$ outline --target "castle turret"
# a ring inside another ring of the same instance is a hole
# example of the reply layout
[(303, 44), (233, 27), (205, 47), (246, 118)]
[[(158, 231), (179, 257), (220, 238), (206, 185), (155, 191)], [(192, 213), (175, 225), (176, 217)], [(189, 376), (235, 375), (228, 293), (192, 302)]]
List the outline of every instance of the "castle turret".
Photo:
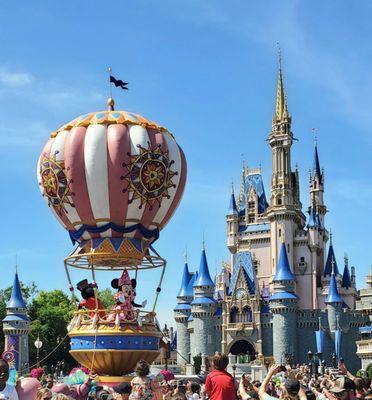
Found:
[(5, 351), (13, 352), (14, 356), (14, 367), (18, 372), (28, 370), (29, 364), (28, 336), (30, 331), (30, 320), (27, 314), (27, 307), (22, 295), (21, 288), (17, 271), (14, 278), (12, 291), (10, 299), (6, 306), (6, 316), (3, 320), (3, 329), (5, 337)]
[(177, 361), (178, 365), (183, 365), (189, 362), (190, 346), (190, 335), (188, 332), (188, 321), (191, 311), (191, 302), (193, 297), (192, 286), (190, 289), (190, 281), (192, 280), (192, 276), (189, 272), (188, 264), (186, 259), (183, 272), (181, 286), (177, 298), (177, 305), (174, 310), (174, 317), (176, 322), (177, 328)]
[(214, 293), (214, 283), (211, 278), (207, 261), (204, 243), (203, 244), (201, 259), (197, 277), (193, 286), (194, 288), (194, 298), (191, 304), (191, 310), (193, 321), (193, 348), (190, 350), (193, 356), (200, 354), (209, 355), (213, 355), (215, 351), (214, 328), (214, 315), (216, 310), (217, 304), (213, 297)]
[(329, 288), (328, 294), (326, 298), (325, 302), (327, 306), (328, 322), (329, 326), (331, 332), (334, 332), (337, 328), (338, 320), (341, 316), (342, 306), (342, 298), (338, 291), (336, 279), (335, 274), (335, 263), (333, 257), (331, 260), (331, 272)]
[(239, 216), (234, 193), (234, 189), (232, 185), (229, 209), (226, 217), (227, 231), (227, 246), (231, 253), (236, 253), (237, 248), (238, 236)]
[(270, 309), (273, 315), (273, 355), (277, 363), (284, 363), (287, 355), (288, 356), (293, 354), (296, 358), (297, 348), (296, 337), (298, 298), (295, 292), (295, 278), (291, 270), (288, 259), (285, 243), (282, 243), (280, 251), (279, 259), (273, 281), (274, 287), (274, 291), (270, 298)]

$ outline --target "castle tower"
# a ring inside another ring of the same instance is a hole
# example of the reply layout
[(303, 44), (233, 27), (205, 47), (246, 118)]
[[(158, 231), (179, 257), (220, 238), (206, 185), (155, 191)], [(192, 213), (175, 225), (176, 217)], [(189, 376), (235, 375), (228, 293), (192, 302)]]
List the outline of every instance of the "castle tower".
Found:
[(213, 355), (215, 351), (214, 334), (214, 316), (217, 306), (217, 304), (213, 297), (214, 293), (214, 283), (211, 278), (207, 261), (205, 249), (203, 241), (203, 245), (201, 259), (197, 277), (193, 286), (194, 288), (194, 298), (191, 304), (191, 310), (193, 321), (193, 345), (191, 350), (192, 356), (200, 354), (205, 355)]
[(232, 188), (230, 200), (230, 204), (227, 216), (226, 215), (227, 233), (227, 246), (231, 253), (235, 254), (237, 250), (238, 236), (239, 216), (234, 193), (234, 189), (232, 185)]
[(29, 364), (28, 336), (30, 331), (30, 320), (27, 314), (27, 307), (22, 295), (20, 284), (17, 271), (14, 278), (12, 291), (10, 299), (6, 306), (6, 316), (3, 320), (3, 329), (5, 337), (5, 351), (9, 351), (13, 352), (15, 357), (14, 362), (14, 367), (18, 372), (28, 370)]
[(284, 363), (287, 355), (288, 356), (293, 354), (296, 359), (297, 347), (296, 339), (298, 298), (295, 293), (295, 277), (291, 271), (287, 255), (286, 246), (284, 241), (281, 246), (279, 259), (273, 281), (274, 285), (274, 291), (270, 298), (270, 309), (273, 315), (273, 355), (276, 363)]
[(190, 335), (188, 331), (188, 321), (191, 311), (191, 302), (193, 297), (192, 286), (190, 288), (190, 281), (193, 281), (192, 276), (189, 272), (188, 264), (186, 258), (183, 272), (181, 286), (177, 298), (177, 305), (174, 310), (174, 318), (176, 322), (177, 330), (177, 365), (183, 365), (189, 362), (190, 346)]
[(338, 319), (341, 318), (342, 308), (342, 299), (339, 293), (337, 288), (337, 284), (335, 274), (335, 263), (333, 257), (331, 260), (331, 268), (332, 268), (331, 272), (329, 288), (328, 294), (325, 301), (327, 307), (328, 321), (330, 331), (333, 332), (337, 330)]
[(309, 240), (309, 246), (311, 254), (311, 269), (314, 282), (313, 283), (313, 290), (315, 294), (313, 297), (313, 308), (319, 307), (323, 300), (318, 297), (317, 288), (321, 288), (322, 276), (324, 270), (326, 247), (326, 240), (328, 240), (325, 229), (325, 215), (327, 211), (323, 198), (324, 190), (324, 174), (321, 169), (319, 159), (317, 144), (315, 142), (314, 151), (314, 159), (313, 168), (310, 174), (310, 196), (309, 221), (307, 225)]
[(302, 229), (305, 225), (306, 219), (301, 210), (302, 206), (299, 197), (299, 190), (298, 173), (291, 171), (291, 148), (294, 138), (291, 129), (291, 116), (288, 111), (286, 97), (284, 91), (281, 62), (281, 58), (279, 54), (279, 63), (277, 89), (275, 111), (272, 121), (272, 130), (268, 137), (268, 141), (272, 150), (272, 165), (271, 188), (270, 206), (267, 212), (267, 216), (271, 224), (271, 241), (272, 275), (274, 273), (277, 263), (280, 246), (284, 239), (286, 243), (288, 255), (291, 265), (293, 265), (293, 239), (298, 228)]

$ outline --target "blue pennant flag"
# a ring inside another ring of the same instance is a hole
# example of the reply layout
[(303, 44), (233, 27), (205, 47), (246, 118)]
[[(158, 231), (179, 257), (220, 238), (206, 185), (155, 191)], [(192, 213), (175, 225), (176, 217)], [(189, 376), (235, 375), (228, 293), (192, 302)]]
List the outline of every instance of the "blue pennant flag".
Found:
[(127, 88), (128, 82), (125, 82), (119, 79), (116, 79), (114, 76), (110, 75), (110, 83), (112, 83), (117, 87), (119, 87), (123, 89), (124, 90), (128, 90), (128, 86)]
[(317, 351), (319, 353), (323, 353), (324, 335), (324, 331), (322, 330), (318, 330), (316, 331), (315, 332), (316, 341)]
[(340, 330), (336, 330), (335, 333), (335, 352), (337, 359), (339, 359), (341, 355), (341, 332)]

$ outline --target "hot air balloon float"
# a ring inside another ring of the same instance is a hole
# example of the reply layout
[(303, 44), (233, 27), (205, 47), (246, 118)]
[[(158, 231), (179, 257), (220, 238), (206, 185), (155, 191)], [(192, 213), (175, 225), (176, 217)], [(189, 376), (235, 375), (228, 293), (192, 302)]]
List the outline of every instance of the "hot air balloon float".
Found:
[[(54, 216), (68, 232), (75, 248), (64, 262), (70, 290), (77, 307), (68, 327), (71, 348), (70, 352), (77, 362), (98, 374), (102, 383), (113, 384), (126, 379), (125, 375), (131, 373), (139, 359), (145, 359), (150, 363), (158, 357), (162, 333), (156, 320), (156, 306), (167, 261), (156, 252), (154, 244), (163, 228), (171, 218), (181, 200), (186, 180), (186, 161), (182, 150), (171, 133), (165, 128), (135, 113), (114, 110), (114, 100), (110, 97), (108, 101), (108, 110), (90, 113), (77, 117), (51, 134), (42, 151), (38, 161), (37, 174), (40, 190)], [(149, 310), (136, 303), (135, 288), (144, 270), (159, 268), (159, 282), (154, 284), (155, 300)], [(111, 284), (117, 291), (115, 295), (115, 306), (109, 310), (104, 309), (98, 296), (96, 271), (110, 271), (114, 278)], [(76, 284), (72, 282), (70, 273), (73, 268), (81, 269), (82, 280)], [(75, 285), (85, 299), (78, 301), (80, 293), (75, 292)]]

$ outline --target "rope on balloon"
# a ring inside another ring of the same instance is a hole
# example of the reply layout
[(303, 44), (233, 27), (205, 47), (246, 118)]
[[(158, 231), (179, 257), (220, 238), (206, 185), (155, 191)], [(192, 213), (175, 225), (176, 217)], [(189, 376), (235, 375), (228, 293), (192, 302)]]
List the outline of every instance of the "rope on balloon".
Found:
[(37, 363), (30, 366), (26, 369), (20, 371), (20, 374), (22, 377), (23, 373), (27, 372), (37, 366), (48, 358), (61, 346), (68, 336), (68, 333), (66, 333), (66, 334), (62, 340), (58, 343), (56, 347), (43, 358), (37, 362)]
[[(96, 309), (97, 310), (99, 309), (98, 302), (98, 295), (97, 286), (95, 278), (95, 272), (93, 263), (92, 262), (91, 267), (92, 275), (94, 292)], [(93, 353), (90, 371), (94, 371), (93, 370), (95, 359), (96, 349), (97, 343), (98, 323), (98, 319), (95, 323), (94, 343)], [(97, 311), (94, 318), (99, 318), (98, 315), (99, 317), (98, 311)]]
[(161, 274), (158, 286), (156, 290), (156, 295), (152, 311), (154, 314), (157, 303), (159, 295), (161, 291), (161, 287), (165, 271), (166, 266), (166, 262), (164, 260), (164, 263)]

